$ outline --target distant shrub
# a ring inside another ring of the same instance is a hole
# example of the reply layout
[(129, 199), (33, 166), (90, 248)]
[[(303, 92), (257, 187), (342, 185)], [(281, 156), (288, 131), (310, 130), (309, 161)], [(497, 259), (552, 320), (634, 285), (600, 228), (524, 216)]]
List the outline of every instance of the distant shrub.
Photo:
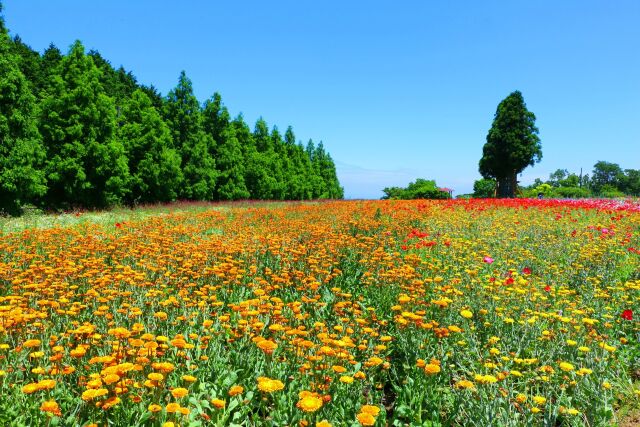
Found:
[(553, 196), (560, 198), (587, 198), (592, 196), (591, 192), (588, 189), (579, 187), (561, 187), (553, 189)]

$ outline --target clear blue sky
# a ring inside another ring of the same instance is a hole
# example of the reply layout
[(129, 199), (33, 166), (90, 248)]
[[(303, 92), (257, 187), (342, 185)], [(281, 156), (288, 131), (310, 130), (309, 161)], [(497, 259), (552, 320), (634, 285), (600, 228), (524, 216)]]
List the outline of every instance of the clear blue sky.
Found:
[(525, 170), (520, 179), (525, 185), (559, 168), (589, 172), (598, 159), (619, 163), (624, 168), (640, 169), (640, 0), (502, 1), (253, 1), (249, 2), (129, 0), (90, 1), (84, 0), (3, 0), (6, 26), (36, 50), (43, 51), (52, 41), (65, 52), (75, 39), (80, 39), (88, 49), (95, 48), (115, 66), (122, 65), (135, 74), (142, 83), (153, 84), (165, 95), (176, 83), (180, 71), (185, 69), (201, 102), (218, 90), (232, 115), (242, 112), (251, 126), (260, 115), (283, 131), (290, 124), (300, 140), (322, 140), (338, 166), (338, 175), (348, 198), (379, 198), (383, 187), (408, 183), (418, 177), (434, 178), (439, 185), (454, 188), (457, 194), (471, 191), (474, 180), (479, 178), (477, 164), (498, 103), (512, 91), (521, 90), (529, 109), (536, 114), (543, 150), (543, 162)]

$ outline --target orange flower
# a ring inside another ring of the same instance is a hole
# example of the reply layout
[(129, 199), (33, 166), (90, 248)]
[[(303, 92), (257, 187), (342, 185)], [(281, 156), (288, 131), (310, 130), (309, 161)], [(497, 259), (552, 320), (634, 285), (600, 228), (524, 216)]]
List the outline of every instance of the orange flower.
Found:
[(188, 396), (188, 390), (185, 388), (180, 388), (182, 387), (178, 388), (174, 388), (171, 392), (174, 398), (179, 399), (185, 397), (187, 394)]
[(215, 398), (211, 400), (211, 402), (216, 409), (222, 409), (225, 407), (226, 403), (224, 400), (216, 398)]
[(244, 389), (243, 387), (238, 385), (233, 385), (229, 390), (229, 396), (231, 396), (232, 397), (237, 395), (243, 393)]
[(436, 364), (430, 363), (426, 365), (425, 365), (424, 369), (425, 373), (431, 375), (439, 373), (441, 370), (440, 366)]
[(372, 414), (360, 412), (357, 416), (357, 419), (359, 423), (363, 426), (371, 426), (375, 425), (376, 419)]
[(56, 401), (54, 400), (50, 400), (42, 403), (40, 410), (44, 412), (52, 414), (58, 416), (62, 416), (61, 410), (60, 409)]
[(180, 407), (181, 406), (177, 403), (173, 402), (168, 404), (167, 403), (166, 410), (168, 413), (174, 413), (179, 411)]
[(33, 348), (38, 347), (41, 345), (41, 341), (37, 339), (30, 339), (26, 341), (25, 341), (23, 345), (23, 347), (28, 348)]
[(276, 343), (270, 340), (262, 340), (257, 343), (257, 347), (261, 349), (264, 353), (269, 355), (273, 353), (276, 348), (278, 347)]
[(380, 408), (378, 406), (370, 405), (364, 405), (360, 408), (360, 412), (363, 413), (371, 414), (372, 416), (377, 417), (380, 412)]

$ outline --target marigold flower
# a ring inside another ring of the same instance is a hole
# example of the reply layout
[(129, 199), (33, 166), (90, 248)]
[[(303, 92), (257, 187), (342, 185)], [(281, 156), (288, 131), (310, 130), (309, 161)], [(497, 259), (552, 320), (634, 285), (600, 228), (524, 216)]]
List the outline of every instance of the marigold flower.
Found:
[(25, 341), (23, 345), (24, 348), (32, 348), (39, 347), (41, 344), (41, 340), (35, 339), (28, 339), (30, 340)]
[(360, 412), (356, 417), (358, 422), (363, 426), (371, 426), (375, 425), (376, 419), (374, 416), (368, 413), (364, 413)]
[(258, 377), (258, 389), (263, 392), (270, 393), (278, 391), (284, 389), (284, 385), (281, 381), (264, 377)]
[(323, 404), (323, 400), (317, 396), (311, 395), (302, 397), (297, 403), (296, 406), (300, 409), (305, 412), (314, 412), (321, 408)]
[(364, 405), (360, 408), (360, 412), (363, 413), (371, 414), (372, 416), (376, 417), (378, 416), (380, 412), (380, 408), (378, 406), (370, 405)]
[(424, 368), (425, 373), (431, 375), (441, 372), (441, 369), (439, 365), (431, 363), (427, 364), (426, 364)]
[(341, 382), (347, 384), (349, 384), (353, 383), (354, 379), (352, 376), (341, 376), (339, 380)]
[(226, 403), (224, 400), (217, 398), (215, 398), (211, 400), (211, 402), (216, 409), (222, 409), (225, 407)]
[(562, 371), (569, 372), (574, 370), (575, 369), (574, 365), (571, 364), (567, 362), (561, 362), (559, 365), (559, 367)]
[(167, 413), (174, 413), (179, 411), (180, 407), (181, 406), (177, 403), (173, 402), (166, 405), (166, 409)]
[(257, 343), (257, 347), (262, 350), (265, 354), (272, 354), (277, 347), (278, 347), (276, 343), (270, 340), (265, 339)]
[(459, 380), (458, 382), (457, 380), (455, 387), (461, 389), (469, 389), (474, 388), (474, 384), (472, 381), (466, 380)]
[(158, 412), (162, 410), (162, 408), (160, 405), (156, 404), (151, 404), (148, 406), (148, 410), (153, 413), (154, 413)]
[(547, 399), (545, 397), (539, 396), (534, 396), (532, 399), (536, 405), (541, 406), (545, 404)]
[(229, 396), (231, 396), (232, 397), (237, 395), (243, 393), (244, 389), (243, 387), (238, 385), (233, 385), (229, 390)]
[(42, 403), (40, 410), (44, 412), (52, 414), (56, 416), (62, 416), (61, 410), (60, 410), (59, 406), (55, 400), (50, 400)]
[(465, 309), (460, 311), (460, 315), (464, 318), (469, 319), (473, 317), (473, 312), (467, 309)]
[(187, 394), (188, 396), (188, 390), (185, 388), (180, 387), (178, 388), (174, 388), (171, 392), (172, 396), (177, 399), (185, 397)]
[(29, 383), (22, 387), (22, 392), (26, 394), (31, 394), (39, 390), (38, 383)]

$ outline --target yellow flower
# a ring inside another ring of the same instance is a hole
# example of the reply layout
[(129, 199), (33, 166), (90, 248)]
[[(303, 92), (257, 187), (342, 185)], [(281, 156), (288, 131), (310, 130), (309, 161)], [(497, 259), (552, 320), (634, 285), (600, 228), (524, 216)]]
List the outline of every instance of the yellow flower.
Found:
[(258, 377), (258, 389), (263, 392), (270, 393), (282, 390), (284, 389), (284, 385), (281, 381), (264, 377)]
[(185, 388), (180, 388), (174, 388), (171, 392), (172, 396), (177, 399), (184, 397), (188, 394), (188, 390)]
[(460, 311), (460, 315), (464, 318), (469, 319), (473, 317), (473, 312), (467, 309), (465, 309)]
[(604, 381), (602, 384), (602, 388), (606, 389), (607, 390), (611, 389), (612, 387), (611, 383), (607, 381)]
[(468, 380), (458, 380), (460, 381), (456, 382), (455, 387), (461, 389), (469, 389), (474, 388), (474, 383)]
[(332, 425), (329, 421), (325, 420), (323, 420), (316, 423), (315, 427), (332, 427)]
[(559, 365), (559, 366), (562, 371), (569, 372), (574, 370), (575, 369), (574, 365), (571, 364), (566, 362), (561, 362)]
[(156, 404), (151, 404), (148, 406), (148, 410), (153, 413), (154, 413), (158, 412), (162, 410), (162, 408), (160, 405)]
[(546, 398), (541, 396), (534, 396), (533, 399), (534, 403), (539, 406), (544, 405), (546, 402)]
[(297, 402), (296, 407), (300, 409), (305, 412), (314, 412), (321, 408), (323, 404), (322, 399), (317, 396), (312, 395), (308, 395), (303, 397)]
[(341, 382), (346, 384), (350, 384), (353, 383), (354, 379), (353, 377), (349, 376), (341, 376), (339, 380)]

